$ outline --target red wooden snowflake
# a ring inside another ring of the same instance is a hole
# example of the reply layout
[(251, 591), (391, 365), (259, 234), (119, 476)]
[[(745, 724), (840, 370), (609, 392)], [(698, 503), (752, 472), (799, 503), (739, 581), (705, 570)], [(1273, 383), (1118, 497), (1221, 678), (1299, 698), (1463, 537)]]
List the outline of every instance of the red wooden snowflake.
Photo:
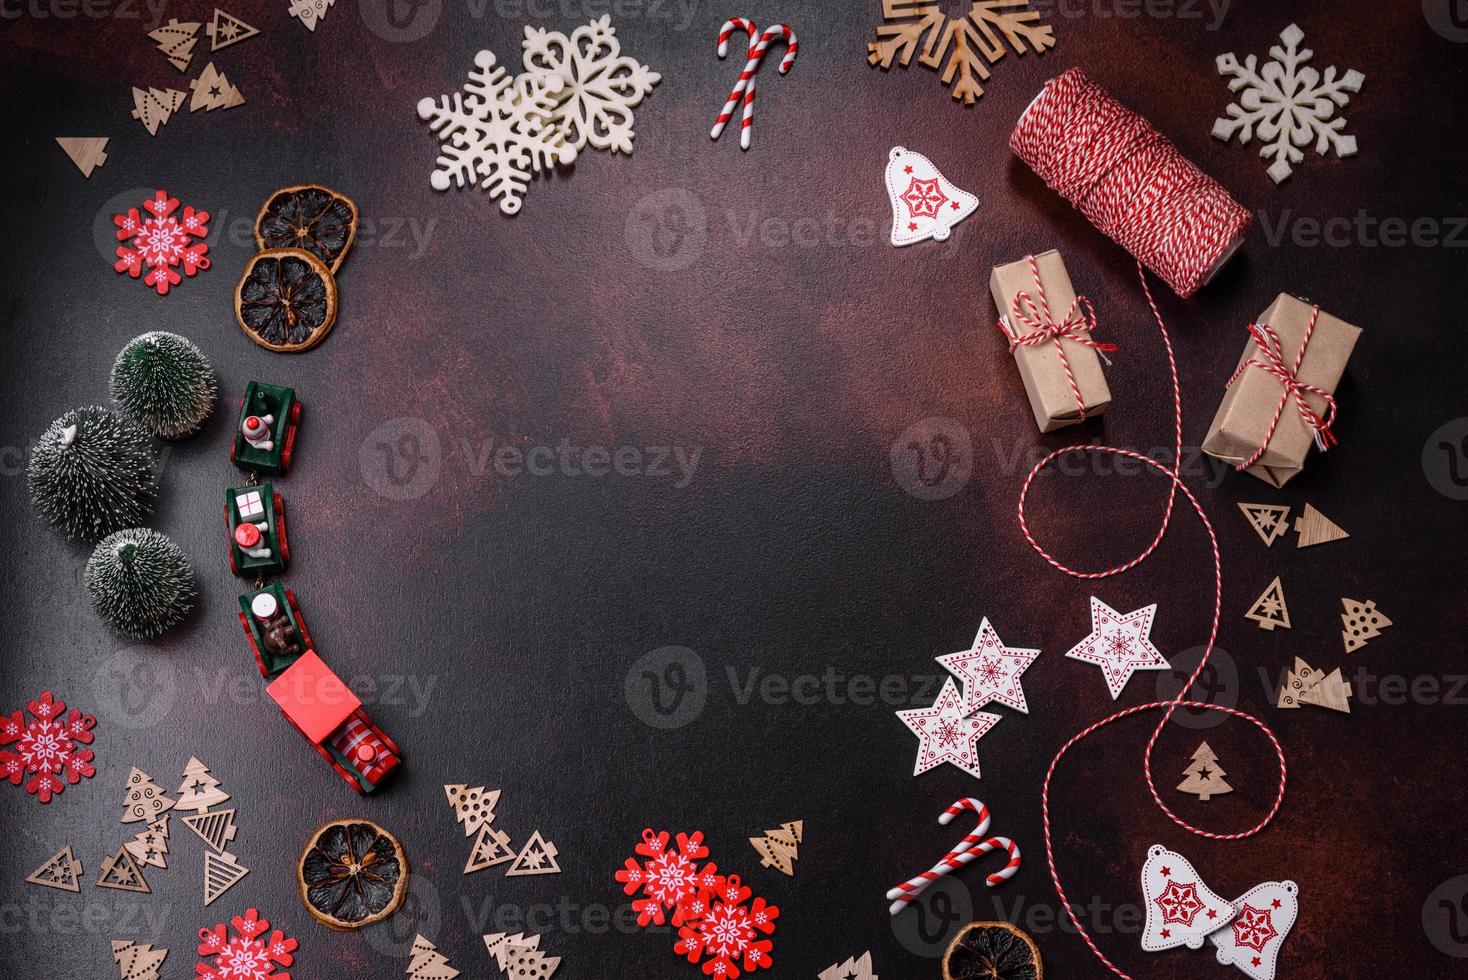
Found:
[(130, 243), (116, 247), (118, 259), (114, 267), (118, 273), (127, 272), (134, 280), (141, 275), (145, 265), (148, 269), (144, 282), (166, 296), (170, 287), (182, 281), (174, 267), (181, 266), (189, 277), (210, 267), (207, 244), (192, 241), (207, 236), (209, 213), (185, 206), (181, 219), (173, 216), (180, 202), (160, 189), (152, 200), (144, 202), (143, 207), (151, 217), (143, 218), (135, 207), (113, 217), (118, 240)]
[(703, 844), (703, 833), (677, 834), (675, 846), (669, 848), (670, 832), (644, 829), (642, 842), (634, 848), (637, 854), (649, 860), (640, 863), (636, 858), (628, 857), (624, 869), (616, 871), (616, 880), (623, 883), (625, 895), (634, 895), (640, 890), (646, 897), (634, 900), (631, 907), (638, 912), (638, 926), (645, 927), (650, 923), (661, 926), (665, 921), (664, 909), (673, 911), (673, 926), (681, 925), (684, 920), (683, 902), (695, 896), (701, 886), (712, 887), (716, 879), (717, 868), (711, 863), (699, 868), (694, 862), (708, 856), (708, 849)]
[(286, 937), (281, 930), (272, 931), (268, 940), (261, 938), (269, 928), (269, 920), (259, 919), (257, 909), (249, 908), (243, 916), (234, 916), (231, 922), (235, 935), (230, 937), (223, 922), (200, 930), (197, 954), (208, 961), (196, 964), (196, 975), (214, 980), (290, 980), (289, 974), (275, 972), (276, 965), (290, 967), (293, 962), (292, 954), (298, 946), (297, 939)]
[(19, 786), (29, 773), (31, 778), (25, 781), (25, 790), (44, 804), (64, 790), (63, 775), (66, 783), (75, 784), (82, 778), (95, 776), (93, 751), (78, 746), (92, 743), (96, 719), (73, 708), (63, 721), (61, 717), (66, 708), (65, 702), (55, 699), (52, 692), (46, 691), (26, 706), (34, 720), (27, 723), (21, 709), (0, 720), (0, 745), (15, 747), (0, 752), (0, 776)]
[(767, 905), (762, 898), (751, 898), (752, 891), (744, 886), (738, 875), (718, 876), (713, 888), (700, 888), (697, 896), (685, 903), (685, 923), (680, 929), (674, 951), (694, 963), (706, 956), (701, 969), (706, 975), (733, 980), (743, 972), (752, 972), (771, 967), (772, 940), (759, 937), (773, 933), (779, 913), (778, 907)]

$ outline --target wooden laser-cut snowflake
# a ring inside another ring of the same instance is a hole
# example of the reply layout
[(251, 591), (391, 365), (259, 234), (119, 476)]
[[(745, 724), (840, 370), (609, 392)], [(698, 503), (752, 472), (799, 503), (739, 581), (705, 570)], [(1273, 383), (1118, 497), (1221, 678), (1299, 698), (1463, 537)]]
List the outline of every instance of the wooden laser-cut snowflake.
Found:
[(921, 45), (920, 63), (941, 73), (942, 82), (952, 87), (952, 96), (970, 106), (984, 91), (982, 83), (990, 78), (989, 64), (997, 63), (1011, 48), (1020, 56), (1032, 49), (1037, 55), (1055, 46), (1053, 27), (1039, 22), (1040, 14), (1028, 8), (1028, 0), (973, 0), (966, 15), (949, 17), (941, 0), (882, 0), (882, 14), (885, 22), (876, 28), (877, 39), (868, 43), (868, 62), (888, 70), (895, 61), (906, 67)]

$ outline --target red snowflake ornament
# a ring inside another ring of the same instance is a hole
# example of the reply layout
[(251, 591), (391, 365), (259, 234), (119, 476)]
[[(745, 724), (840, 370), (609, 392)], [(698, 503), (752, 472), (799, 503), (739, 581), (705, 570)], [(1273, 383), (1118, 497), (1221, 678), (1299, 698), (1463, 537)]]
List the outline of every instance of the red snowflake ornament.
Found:
[(700, 888), (696, 896), (684, 904), (684, 919), (674, 951), (693, 962), (706, 957), (701, 970), (708, 976), (733, 980), (744, 973), (771, 967), (773, 942), (760, 936), (773, 933), (779, 912), (777, 907), (766, 904), (762, 898), (752, 898), (752, 890), (744, 886), (738, 875), (716, 876), (713, 888)]
[(700, 868), (694, 862), (708, 856), (709, 851), (703, 844), (703, 832), (677, 835), (674, 848), (668, 845), (672, 837), (667, 831), (656, 832), (649, 828), (643, 831), (643, 841), (635, 847), (636, 854), (648, 859), (641, 863), (634, 857), (627, 858), (624, 869), (615, 872), (615, 879), (624, 884), (624, 893), (630, 896), (641, 892), (646, 897), (633, 900), (632, 907), (638, 914), (638, 925), (645, 928), (650, 923), (661, 926), (665, 923), (664, 910), (673, 911), (673, 926), (683, 925), (685, 913), (682, 905), (695, 896), (701, 887), (712, 888), (717, 879), (716, 866), (710, 863)]
[(223, 922), (200, 930), (197, 954), (208, 961), (196, 964), (196, 975), (215, 980), (290, 980), (289, 974), (275, 972), (276, 965), (290, 967), (293, 962), (293, 953), (298, 947), (297, 939), (286, 937), (280, 929), (272, 932), (268, 939), (261, 938), (269, 928), (269, 920), (259, 919), (257, 909), (249, 908), (243, 916), (234, 916), (230, 922), (235, 934), (230, 936)]
[(192, 240), (207, 237), (209, 213), (185, 206), (181, 218), (173, 216), (181, 203), (160, 188), (153, 199), (142, 203), (150, 217), (143, 218), (135, 207), (113, 217), (118, 240), (130, 243), (116, 247), (118, 259), (114, 267), (117, 273), (127, 272), (134, 280), (142, 274), (145, 265), (148, 271), (144, 281), (161, 295), (166, 295), (170, 287), (182, 281), (174, 267), (182, 266), (184, 273), (190, 277), (210, 267), (207, 244)]
[(25, 780), (25, 789), (42, 803), (49, 803), (53, 795), (61, 793), (66, 783), (75, 784), (82, 778), (95, 776), (94, 755), (90, 749), (78, 747), (77, 743), (91, 744), (96, 719), (74, 708), (61, 720), (66, 704), (47, 691), (27, 704), (27, 710), (34, 719), (28, 723), (20, 709), (0, 720), (0, 746), (14, 746), (13, 750), (0, 751), (0, 776), (19, 786)]

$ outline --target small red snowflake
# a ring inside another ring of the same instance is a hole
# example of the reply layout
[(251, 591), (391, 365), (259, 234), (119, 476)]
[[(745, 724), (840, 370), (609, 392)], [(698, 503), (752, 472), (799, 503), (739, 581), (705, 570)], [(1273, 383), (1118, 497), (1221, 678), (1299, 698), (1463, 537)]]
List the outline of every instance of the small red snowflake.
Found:
[(635, 847), (637, 854), (649, 859), (642, 863), (629, 856), (623, 869), (615, 873), (616, 880), (623, 883), (625, 895), (635, 895), (640, 889), (645, 897), (634, 900), (631, 907), (638, 913), (638, 926), (645, 927), (650, 923), (661, 926), (665, 923), (664, 909), (673, 910), (673, 925), (681, 925), (684, 920), (683, 902), (694, 897), (702, 882), (713, 883), (717, 868), (711, 863), (698, 868), (694, 862), (708, 856), (701, 832), (677, 835), (674, 847), (669, 847), (671, 834), (644, 829), (642, 842)]
[(1272, 923), (1271, 913), (1267, 910), (1255, 908), (1245, 904), (1233, 924), (1236, 946), (1247, 947), (1262, 952), (1267, 944), (1278, 934)]
[(93, 751), (78, 746), (92, 743), (96, 719), (74, 708), (61, 720), (66, 704), (47, 691), (27, 704), (27, 710), (34, 719), (28, 723), (20, 709), (0, 720), (0, 746), (14, 745), (14, 750), (0, 751), (0, 776), (19, 786), (25, 779), (25, 789), (43, 803), (49, 803), (53, 795), (61, 793), (66, 783), (75, 784), (82, 778), (95, 776)]
[(185, 274), (191, 277), (210, 266), (207, 244), (192, 239), (207, 237), (209, 213), (185, 206), (181, 219), (173, 216), (180, 202), (159, 189), (153, 199), (144, 202), (143, 207), (151, 217), (143, 218), (135, 207), (113, 217), (117, 239), (131, 244), (116, 247), (118, 259), (114, 267), (118, 273), (127, 272), (134, 280), (141, 275), (145, 265), (148, 269), (144, 283), (155, 288), (159, 295), (166, 295), (170, 287), (182, 281), (174, 267), (182, 265)]
[(767, 905), (762, 898), (751, 898), (752, 891), (744, 886), (737, 875), (718, 876), (713, 888), (700, 889), (699, 895), (686, 905), (686, 923), (681, 929), (673, 951), (693, 962), (707, 956), (702, 968), (706, 975), (733, 980), (743, 973), (771, 967), (772, 941), (759, 936), (773, 933), (779, 913), (778, 907)]
[(275, 972), (276, 965), (288, 967), (293, 963), (293, 953), (298, 946), (297, 939), (286, 937), (280, 929), (272, 932), (268, 939), (261, 938), (269, 928), (269, 920), (259, 919), (257, 909), (251, 908), (242, 916), (233, 917), (231, 922), (235, 935), (230, 937), (223, 922), (199, 931), (198, 955), (207, 961), (196, 964), (196, 975), (214, 980), (290, 980), (289, 974)]

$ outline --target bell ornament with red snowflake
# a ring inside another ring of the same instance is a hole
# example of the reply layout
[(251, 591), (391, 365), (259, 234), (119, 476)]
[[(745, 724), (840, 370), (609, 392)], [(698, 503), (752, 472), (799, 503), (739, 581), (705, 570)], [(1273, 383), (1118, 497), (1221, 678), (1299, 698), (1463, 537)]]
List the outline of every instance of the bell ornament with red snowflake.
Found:
[(901, 247), (928, 239), (943, 241), (950, 237), (951, 229), (977, 209), (979, 202), (976, 196), (953, 185), (926, 156), (897, 145), (891, 149), (885, 175), (885, 181), (893, 216), (891, 245)]

